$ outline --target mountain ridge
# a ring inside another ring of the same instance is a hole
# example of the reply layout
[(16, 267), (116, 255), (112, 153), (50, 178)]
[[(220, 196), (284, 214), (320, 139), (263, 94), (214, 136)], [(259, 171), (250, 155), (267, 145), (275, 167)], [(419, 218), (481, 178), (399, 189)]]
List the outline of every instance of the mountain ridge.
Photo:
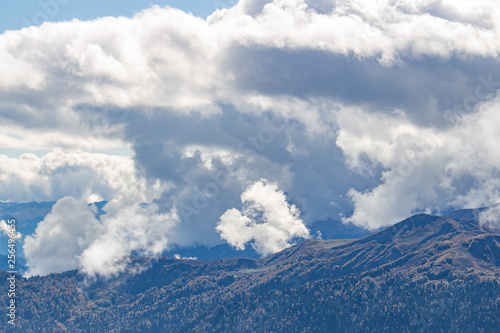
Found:
[[(110, 279), (90, 279), (77, 271), (19, 280), (20, 324), (25, 332), (37, 331), (43, 326), (47, 331), (104, 332), (122, 331), (221, 332), (255, 332), (260, 331), (287, 332), (345, 332), (381, 331), (388, 332), (407, 332), (410, 326), (412, 331), (491, 332), (500, 324), (500, 235), (474, 220), (463, 221), (420, 213), (366, 237), (355, 240), (309, 240), (265, 258), (258, 259), (234, 258), (205, 261), (167, 258), (131, 258), (135, 268)], [(57, 301), (55, 309), (47, 305)]]

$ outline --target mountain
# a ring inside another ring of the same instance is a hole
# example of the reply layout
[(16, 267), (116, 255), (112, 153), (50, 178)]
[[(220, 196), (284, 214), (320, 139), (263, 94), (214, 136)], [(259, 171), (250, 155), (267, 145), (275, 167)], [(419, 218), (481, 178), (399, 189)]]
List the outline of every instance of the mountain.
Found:
[[(357, 240), (308, 240), (263, 259), (232, 258), (207, 261), (199, 260), (178, 260), (165, 257), (133, 259), (135, 269), (111, 279), (91, 279), (74, 271), (18, 280), (19, 321), (17, 329), (26, 332), (140, 332), (420, 332), (495, 332), (500, 326), (500, 235), (472, 220), (461, 220), (422, 214), (412, 217), (381, 231)], [(1, 286), (0, 298), (7, 298), (6, 286)], [(5, 273), (1, 273), (0, 279), (6, 279)]]
[[(39, 222), (43, 220), (47, 214), (49, 214), (55, 202), (7, 203), (0, 202), (0, 219), (8, 219), (14, 217), (17, 221), (17, 231), (25, 236), (34, 234), (36, 228)], [(211, 247), (203, 246), (197, 246), (189, 248), (174, 248), (164, 252), (163, 256), (174, 257), (176, 254), (183, 258), (195, 258), (205, 260), (240, 257), (251, 258), (259, 258), (260, 256), (251, 246), (242, 251), (236, 249), (225, 243)], [(323, 239), (340, 238), (358, 238), (369, 234), (365, 229), (352, 225), (348, 225), (336, 220), (324, 220), (322, 221), (317, 221), (310, 226), (311, 235), (316, 237), (320, 234)], [(18, 246), (18, 270), (22, 272), (26, 271), (24, 256), (22, 246)], [(95, 215), (98, 219), (105, 213), (104, 208), (107, 201), (101, 201), (89, 205), (95, 205), (97, 209)], [(7, 254), (7, 236), (0, 234), (0, 257)], [(6, 268), (7, 262), (0, 261), (0, 269)], [(18, 242), (22, 245), (22, 240)]]
[[(25, 203), (0, 202), (0, 219), (4, 219), (15, 218), (17, 222), (17, 231), (25, 235), (33, 234), (39, 222), (43, 220), (50, 212), (55, 203), (56, 202), (34, 202)], [(88, 205), (95, 205), (97, 209), (95, 216), (98, 218), (105, 213), (103, 208), (107, 201), (100, 201)]]
[(43, 220), (46, 215), (50, 212), (55, 202), (42, 202), (20, 203), (9, 203), (11, 202), (4, 203), (0, 202), (0, 219), (4, 219), (15, 218), (17, 222), (17, 230), (23, 234), (33, 234), (39, 222)]
[[(240, 257), (256, 259), (261, 256), (250, 246), (247, 246), (245, 250), (238, 250), (232, 247), (229, 244), (225, 243), (211, 247), (201, 246), (189, 248), (178, 248), (172, 249), (163, 253), (164, 256), (171, 257), (178, 254), (180, 257), (195, 258), (202, 260), (212, 260), (224, 258), (235, 258)], [(367, 235), (369, 232), (365, 229), (352, 225), (343, 223), (337, 220), (322, 220), (314, 222), (310, 227), (309, 225), (310, 233), (313, 237), (324, 239), (356, 239)]]
[(455, 219), (460, 221), (464, 221), (473, 220), (478, 221), (479, 219), (480, 214), (487, 211), (488, 210), (495, 210), (499, 208), (500, 204), (490, 206), (472, 209), (463, 209), (454, 211), (444, 216), (451, 219)]

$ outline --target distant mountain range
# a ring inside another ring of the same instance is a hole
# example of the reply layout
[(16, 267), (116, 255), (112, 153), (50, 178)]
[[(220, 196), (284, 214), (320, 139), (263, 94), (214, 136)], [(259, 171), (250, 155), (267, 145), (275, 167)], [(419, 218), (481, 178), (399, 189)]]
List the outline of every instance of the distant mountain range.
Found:
[[(75, 271), (18, 281), (19, 295), (18, 329), (24, 332), (57, 331), (86, 332), (392, 332), (497, 332), (500, 325), (500, 234), (477, 222), (477, 209), (453, 212), (446, 217), (419, 214), (378, 232), (357, 240), (308, 240), (263, 259), (234, 258), (211, 260), (181, 260), (164, 257), (156, 258), (134, 258), (136, 270), (108, 280), (91, 280)], [(6, 290), (0, 290), (0, 297), (5, 305)], [(0, 279), (6, 279), (5, 273), (1, 273)]]
[[(15, 217), (17, 221), (17, 231), (24, 236), (34, 234), (36, 228), (39, 222), (42, 221), (51, 210), (55, 202), (8, 203), (0, 203), (0, 220)], [(163, 253), (164, 256), (173, 257), (177, 255), (180, 257), (193, 257), (198, 259), (209, 260), (224, 258), (244, 257), (247, 258), (259, 258), (259, 254), (250, 247), (248, 247), (243, 251), (235, 249), (225, 243), (211, 247), (201, 246), (197, 246), (189, 248), (173, 248)], [(320, 234), (323, 239), (342, 238), (354, 239), (367, 235), (369, 232), (362, 228), (357, 227), (353, 225), (346, 225), (339, 221), (330, 220), (326, 221), (318, 221), (310, 226), (311, 234), (316, 237)], [(7, 237), (0, 235), (0, 270), (7, 270), (7, 263), (5, 255), (7, 254)], [(18, 258), (19, 260), (17, 264), (19, 271), (24, 272), (26, 269), (21, 245), (18, 248)], [(98, 218), (105, 213), (104, 208), (106, 201), (93, 203), (97, 208), (97, 212), (96, 217)]]

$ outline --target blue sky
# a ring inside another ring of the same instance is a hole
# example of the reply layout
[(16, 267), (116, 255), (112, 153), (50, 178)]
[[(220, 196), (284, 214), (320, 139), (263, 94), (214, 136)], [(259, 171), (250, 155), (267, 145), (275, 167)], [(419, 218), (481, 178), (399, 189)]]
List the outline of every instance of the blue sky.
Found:
[(81, 0), (36, 0), (16, 1), (8, 0), (3, 2), (0, 14), (0, 32), (7, 30), (16, 30), (24, 27), (29, 24), (34, 25), (38, 25), (46, 20), (53, 22), (71, 20), (75, 18), (82, 20), (89, 20), (106, 16), (123, 16), (130, 17), (151, 5), (168, 6), (181, 9), (194, 15), (204, 18), (211, 14), (216, 9), (231, 7), (236, 2), (232, 0), (188, 0), (190, 1), (180, 0), (148, 1), (144, 0), (113, 0), (105, 1), (89, 0), (85, 1)]
[[(251, 246), (264, 255), (288, 246), (297, 237), (308, 238), (308, 226), (319, 220), (336, 220), (372, 230), (388, 226), (416, 213), (442, 214), (453, 209), (487, 206), (500, 202), (500, 112), (500, 3), (495, 0), (472, 1), (464, 0), (390, 1), (242, 0), (235, 6), (204, 18), (225, 1), (173, 1), (157, 2), (194, 12), (197, 16), (139, 1), (72, 1), (53, 11), (31, 0), (31, 6), (15, 4), (1, 13), (3, 29), (21, 28), (25, 21), (47, 18), (55, 23), (0, 35), (0, 202), (57, 201), (53, 212), (26, 244), (25, 251), (34, 273), (54, 272), (54, 262), (67, 269), (81, 265), (90, 272), (112, 273), (129, 253), (157, 254), (168, 248), (227, 243), (239, 249)], [(86, 204), (102, 200), (110, 201), (101, 220), (95, 220)], [(51, 259), (67, 249), (58, 263)], [(76, 17), (90, 21), (61, 22)], [(84, 223), (73, 220), (77, 214)], [(144, 8), (143, 15), (133, 15)]]

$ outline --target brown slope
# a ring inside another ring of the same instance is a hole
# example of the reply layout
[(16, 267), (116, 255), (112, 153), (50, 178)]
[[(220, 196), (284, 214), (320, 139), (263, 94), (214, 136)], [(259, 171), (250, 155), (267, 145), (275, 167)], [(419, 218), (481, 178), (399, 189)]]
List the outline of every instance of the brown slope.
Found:
[[(472, 221), (460, 221), (428, 215), (416, 215), (384, 230), (358, 240), (309, 240), (264, 259), (226, 259), (210, 261), (178, 260), (163, 257), (154, 259), (135, 259), (137, 272), (124, 274), (118, 278), (90, 282), (75, 271), (61, 274), (18, 280), (19, 330), (26, 332), (80, 331), (97, 332), (125, 331), (234, 332), (244, 331), (238, 325), (254, 327), (264, 319), (267, 329), (249, 331), (306, 332), (313, 330), (326, 332), (381, 331), (398, 331), (416, 324), (423, 331), (456, 331), (452, 327), (460, 327), (461, 331), (476, 331), (479, 326), (490, 332), (492, 327), (497, 327), (500, 291), (499, 280), (500, 236)], [(2, 286), (1, 300), (6, 301), (6, 286)], [(442, 304), (436, 309), (428, 303)], [(377, 321), (380, 328), (373, 330), (373, 326)], [(290, 324), (281, 328), (272, 325)]]
[(461, 221), (431, 215), (419, 214), (376, 233), (358, 240), (308, 240), (261, 260), (243, 259), (224, 259), (212, 261), (180, 260), (160, 258), (153, 264), (149, 270), (133, 278), (129, 283), (133, 290), (142, 291), (152, 287), (159, 288), (166, 285), (181, 286), (188, 281), (201, 281), (208, 277), (212, 284), (240, 290), (296, 286), (322, 278), (335, 278), (352, 275), (377, 277), (385, 273), (397, 274), (402, 273), (416, 280), (423, 281), (443, 279), (450, 280), (467, 274), (471, 271), (491, 276), (499, 273), (500, 261), (500, 235), (481, 227), (475, 220)]
[[(452, 279), (472, 269), (487, 275), (498, 275), (500, 264), (500, 236), (492, 231), (481, 227), (476, 221), (462, 221), (424, 214), (419, 214), (381, 231), (361, 239), (353, 241), (325, 240), (309, 240), (264, 259), (258, 262), (259, 272), (268, 272), (260, 276), (260, 280), (285, 281), (293, 280), (295, 284), (318, 278), (335, 277), (356, 274), (375, 277), (387, 272), (401, 272), (416, 279), (432, 280), (441, 279)], [(258, 270), (244, 270), (248, 275)]]

